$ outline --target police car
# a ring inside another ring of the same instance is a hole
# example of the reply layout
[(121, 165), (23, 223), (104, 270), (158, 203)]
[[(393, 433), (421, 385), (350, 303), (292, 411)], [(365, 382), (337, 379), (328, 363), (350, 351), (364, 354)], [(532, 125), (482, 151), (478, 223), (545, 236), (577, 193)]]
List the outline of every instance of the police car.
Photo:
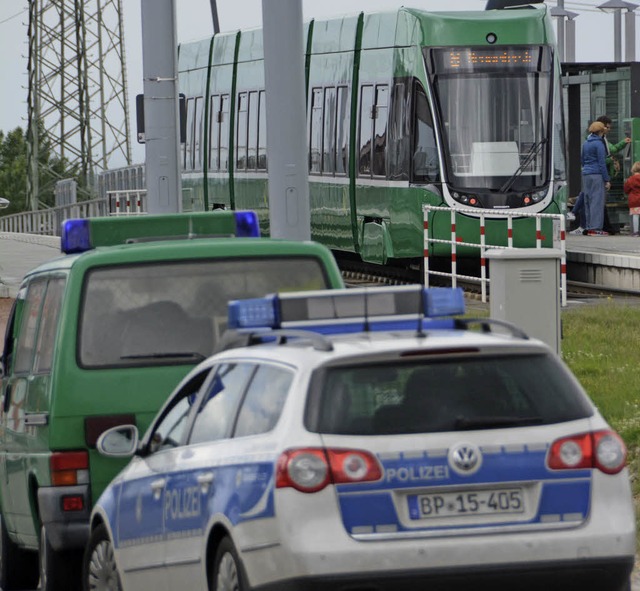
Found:
[(229, 323), (238, 341), (194, 368), (179, 385), (140, 442), (135, 427), (118, 426), (100, 436), (98, 451), (109, 456), (135, 454), (131, 462), (103, 493), (91, 516), (91, 535), (84, 562), (85, 588), (166, 591), (174, 589), (379, 591), (413, 589), (573, 589), (607, 591), (627, 590), (635, 552), (635, 518), (623, 442), (604, 420), (572, 374), (546, 345), (501, 322), (459, 318), (465, 307), (461, 290), (396, 287), (282, 294), (230, 303)]

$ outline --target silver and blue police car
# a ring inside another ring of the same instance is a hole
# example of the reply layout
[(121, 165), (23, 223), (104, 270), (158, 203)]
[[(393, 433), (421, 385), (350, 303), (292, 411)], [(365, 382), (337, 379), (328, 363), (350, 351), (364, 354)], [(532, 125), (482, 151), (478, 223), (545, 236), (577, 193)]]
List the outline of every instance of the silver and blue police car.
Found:
[(134, 455), (130, 463), (102, 494), (91, 516), (91, 538), (84, 558), (84, 589), (140, 591), (200, 590), (218, 591), (316, 590), (351, 591), (490, 589), (612, 591), (628, 589), (635, 553), (635, 518), (623, 441), (608, 425), (565, 365), (547, 346), (510, 327), (487, 319), (478, 321), (482, 330), (470, 330), (473, 322), (459, 317), (465, 304), (461, 291), (408, 286), (280, 295), (230, 303), (229, 325), (238, 342), (199, 365), (181, 382), (140, 442), (134, 426), (119, 426), (103, 434), (97, 446), (104, 455)]

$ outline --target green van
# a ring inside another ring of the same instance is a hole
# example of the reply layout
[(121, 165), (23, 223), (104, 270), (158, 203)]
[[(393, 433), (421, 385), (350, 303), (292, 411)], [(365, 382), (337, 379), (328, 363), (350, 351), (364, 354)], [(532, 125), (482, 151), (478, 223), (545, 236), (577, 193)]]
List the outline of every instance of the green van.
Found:
[(0, 402), (0, 587), (5, 591), (36, 588), (39, 578), (42, 591), (75, 589), (80, 584), (80, 558), (86, 542), (91, 508), (107, 484), (127, 462), (101, 457), (94, 449), (101, 432), (118, 424), (136, 424), (142, 433), (173, 388), (196, 363), (211, 355), (227, 324), (227, 300), (259, 296), (269, 292), (344, 287), (340, 272), (329, 250), (316, 243), (260, 239), (257, 218), (252, 212), (219, 212), (64, 221), (61, 244), (66, 255), (32, 270), (23, 281), (8, 322), (0, 364), (2, 387)]

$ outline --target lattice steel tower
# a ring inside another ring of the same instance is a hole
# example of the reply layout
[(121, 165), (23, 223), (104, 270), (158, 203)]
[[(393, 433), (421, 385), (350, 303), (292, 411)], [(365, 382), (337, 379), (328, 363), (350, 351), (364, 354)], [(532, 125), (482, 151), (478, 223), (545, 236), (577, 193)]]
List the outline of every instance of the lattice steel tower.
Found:
[[(124, 40), (122, 0), (29, 0), (28, 112), (29, 180), (28, 188), (30, 209), (38, 209), (39, 195), (58, 179), (50, 168), (45, 175), (39, 157), (45, 132), (55, 158), (63, 158), (78, 170), (80, 194), (90, 195), (95, 174), (110, 167), (131, 165), (131, 149)], [(46, 178), (45, 186), (39, 187), (41, 178)]]

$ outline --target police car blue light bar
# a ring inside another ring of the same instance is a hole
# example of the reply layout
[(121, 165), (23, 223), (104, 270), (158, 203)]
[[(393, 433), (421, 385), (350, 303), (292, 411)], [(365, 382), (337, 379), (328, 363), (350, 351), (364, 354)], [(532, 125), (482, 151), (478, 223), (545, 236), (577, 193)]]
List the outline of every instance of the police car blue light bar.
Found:
[(139, 241), (184, 238), (238, 237), (260, 238), (260, 231), (258, 217), (254, 211), (214, 211), (192, 213), (134, 216), (108, 217), (85, 219), (71, 219), (63, 221), (61, 236), (61, 251), (68, 254), (79, 253), (98, 247)]
[(307, 329), (325, 333), (422, 328), (424, 319), (450, 317), (465, 313), (463, 289), (436, 288), (426, 289), (420, 286), (405, 286), (282, 293), (244, 300), (229, 301), (229, 328), (241, 330), (252, 329), (277, 329), (286, 328)]

